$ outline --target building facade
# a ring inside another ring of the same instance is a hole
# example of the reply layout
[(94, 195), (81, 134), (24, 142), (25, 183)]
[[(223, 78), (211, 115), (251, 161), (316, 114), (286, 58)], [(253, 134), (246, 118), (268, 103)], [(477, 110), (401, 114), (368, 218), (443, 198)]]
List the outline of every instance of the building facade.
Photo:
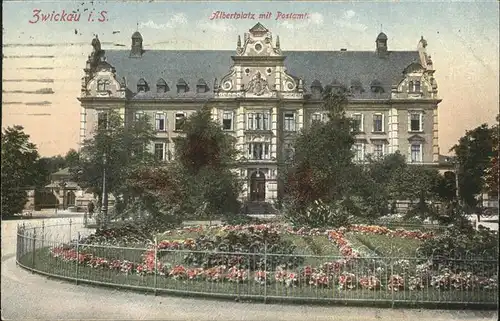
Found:
[(81, 88), (81, 140), (91, 136), (95, 127), (111, 108), (119, 111), (127, 123), (147, 113), (153, 121), (158, 136), (151, 148), (157, 158), (168, 161), (174, 158), (173, 138), (181, 134), (180, 125), (184, 119), (205, 105), (211, 109), (214, 120), (220, 123), (222, 129), (237, 139), (237, 146), (242, 152), (239, 174), (245, 185), (244, 201), (257, 202), (270, 202), (278, 198), (278, 163), (293, 153), (293, 140), (302, 127), (314, 126), (314, 120), (325, 120), (321, 98), (322, 88), (328, 85), (348, 96), (347, 114), (355, 120), (359, 130), (354, 148), (356, 161), (363, 161), (369, 153), (378, 156), (399, 151), (412, 163), (437, 166), (439, 162), (438, 133), (438, 92), (431, 58), (426, 51), (427, 43), (422, 37), (414, 51), (389, 51), (386, 34), (379, 33), (374, 49), (367, 51), (282, 51), (279, 38), (258, 22), (243, 37), (237, 36), (236, 51), (214, 51), (144, 50), (142, 35), (136, 31), (132, 36), (131, 48), (124, 50), (102, 50), (98, 38), (92, 40), (93, 50), (87, 62)]

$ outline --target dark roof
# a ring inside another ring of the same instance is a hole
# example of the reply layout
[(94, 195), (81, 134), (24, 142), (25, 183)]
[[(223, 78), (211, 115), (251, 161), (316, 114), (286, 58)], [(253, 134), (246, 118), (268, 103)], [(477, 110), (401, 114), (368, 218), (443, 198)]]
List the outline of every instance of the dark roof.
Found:
[[(282, 53), (286, 56), (285, 65), (289, 74), (303, 79), (304, 87), (308, 91), (314, 80), (318, 79), (323, 87), (335, 80), (348, 87), (352, 80), (359, 80), (364, 88), (369, 88), (374, 80), (379, 81), (384, 89), (384, 94), (377, 94), (376, 97), (383, 98), (390, 97), (392, 85), (398, 83), (402, 78), (404, 69), (413, 62), (419, 62), (419, 56), (417, 51), (390, 51), (384, 58), (380, 58), (375, 51), (292, 51)], [(108, 62), (115, 67), (118, 79), (125, 77), (129, 91), (136, 92), (138, 79), (143, 78), (148, 82), (155, 82), (162, 77), (170, 87), (177, 84), (179, 79), (185, 79), (187, 83), (195, 85), (200, 78), (212, 84), (215, 77), (219, 80), (227, 74), (233, 63), (231, 56), (236, 55), (233, 50), (222, 51), (208, 50), (150, 50), (146, 50), (141, 58), (129, 58), (130, 50), (106, 50), (106, 56)], [(359, 98), (373, 98), (375, 94), (369, 91), (360, 94)], [(153, 97), (155, 93), (149, 92), (144, 96)], [(197, 94), (205, 97), (212, 92)], [(188, 91), (184, 96), (191, 96)]]
[(382, 32), (377, 36), (377, 40), (388, 40), (388, 38), (386, 34)]
[(135, 39), (133, 38), (139, 39), (143, 39), (141, 34), (139, 34), (141, 33), (137, 31), (133, 33), (132, 38)]

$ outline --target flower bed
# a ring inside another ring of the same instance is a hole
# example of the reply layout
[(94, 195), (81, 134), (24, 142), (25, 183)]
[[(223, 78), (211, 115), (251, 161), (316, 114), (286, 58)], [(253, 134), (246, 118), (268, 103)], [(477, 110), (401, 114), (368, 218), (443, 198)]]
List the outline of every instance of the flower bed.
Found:
[[(145, 277), (156, 274), (166, 279), (243, 284), (251, 283), (262, 286), (272, 284), (293, 288), (313, 287), (318, 288), (336, 288), (343, 291), (359, 290), (364, 291), (416, 291), (432, 288), (439, 290), (495, 290), (497, 283), (496, 275), (483, 275), (469, 271), (452, 271), (434, 267), (431, 263), (412, 264), (407, 260), (384, 259), (374, 260), (366, 258), (352, 244), (345, 236), (351, 231), (368, 235), (383, 235), (395, 238), (402, 238), (419, 240), (432, 237), (431, 233), (421, 233), (417, 231), (390, 230), (383, 227), (359, 225), (336, 230), (304, 229), (295, 229), (274, 225), (239, 225), (210, 228), (210, 232), (223, 231), (221, 235), (208, 237), (204, 236), (174, 240), (164, 240), (149, 246), (140, 263), (127, 260), (110, 259), (85, 252), (85, 248), (77, 254), (76, 250), (69, 246), (53, 248), (51, 252), (52, 257), (69, 263), (76, 262), (81, 265), (95, 269)], [(280, 238), (284, 233), (299, 236), (325, 236), (338, 247), (342, 257), (331, 259), (324, 257), (315, 266), (303, 265), (305, 258), (295, 254), (293, 246)], [(208, 230), (201, 227), (190, 227), (174, 233), (177, 237), (184, 232), (190, 235), (194, 233), (203, 234)]]

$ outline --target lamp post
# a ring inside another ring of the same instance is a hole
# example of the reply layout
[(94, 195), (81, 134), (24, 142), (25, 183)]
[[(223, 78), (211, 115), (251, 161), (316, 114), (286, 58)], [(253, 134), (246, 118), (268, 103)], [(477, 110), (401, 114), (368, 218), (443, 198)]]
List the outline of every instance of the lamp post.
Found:
[(108, 203), (108, 197), (106, 181), (106, 154), (104, 151), (103, 158), (103, 172), (102, 176), (103, 180), (102, 185), (102, 193), (101, 214), (101, 221), (103, 224), (105, 228), (106, 226), (107, 221)]

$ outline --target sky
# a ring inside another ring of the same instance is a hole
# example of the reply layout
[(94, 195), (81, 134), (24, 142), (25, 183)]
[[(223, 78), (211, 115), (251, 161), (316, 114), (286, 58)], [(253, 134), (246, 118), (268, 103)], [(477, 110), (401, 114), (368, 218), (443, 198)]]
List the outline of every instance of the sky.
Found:
[[(235, 50), (237, 37), (250, 29), (256, 22), (260, 22), (275, 35), (279, 35), (282, 50), (375, 50), (375, 37), (382, 31), (387, 34), (389, 50), (415, 50), (421, 35), (428, 41), (427, 52), (432, 56), (440, 96), (443, 100), (439, 105), (439, 142), (442, 155), (446, 154), (465, 132), (483, 123), (493, 123), (499, 107), (499, 18), (498, 1), (457, 2), (413, 1), (342, 2), (232, 1), (209, 2), (123, 1), (21, 1), (3, 1), (3, 65), (2, 126), (23, 125), (43, 156), (62, 154), (78, 146), (80, 107), (78, 100), (85, 61), (92, 50), (90, 43), (94, 34), (98, 34), (104, 49), (129, 49), (131, 33), (139, 29), (144, 39), (145, 49), (224, 49)], [(54, 13), (81, 13), (79, 22), (35, 21), (34, 10), (40, 10), (38, 15)], [(255, 14), (255, 19), (209, 19), (217, 11)], [(276, 19), (278, 13), (307, 13), (307, 19)], [(258, 14), (271, 12), (270, 19), (258, 18)], [(97, 18), (103, 10), (105, 18), (101, 23)], [(90, 11), (94, 20), (88, 18)]]

